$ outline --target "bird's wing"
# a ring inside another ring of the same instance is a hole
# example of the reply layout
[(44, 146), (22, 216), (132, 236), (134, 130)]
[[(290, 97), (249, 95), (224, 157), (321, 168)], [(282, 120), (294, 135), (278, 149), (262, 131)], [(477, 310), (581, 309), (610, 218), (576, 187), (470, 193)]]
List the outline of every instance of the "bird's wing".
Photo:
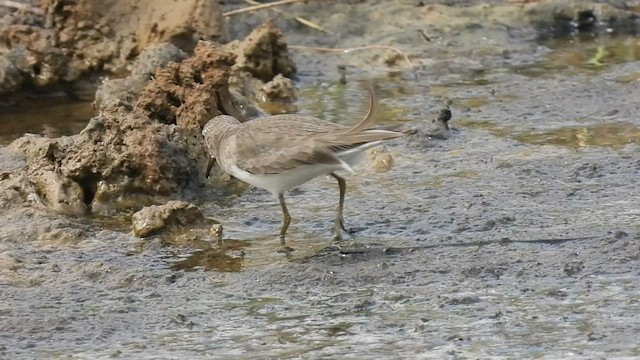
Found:
[(253, 174), (260, 175), (278, 173), (304, 165), (317, 164), (334, 165), (338, 167), (343, 166), (343, 161), (336, 156), (327, 140), (332, 132), (339, 128), (337, 124), (324, 123), (317, 119), (313, 121), (304, 121), (309, 119), (280, 116), (251, 121), (243, 124), (234, 135), (227, 139), (226, 151), (233, 152), (225, 156), (232, 156), (238, 167)]
[(389, 130), (367, 130), (357, 133), (336, 132), (335, 124), (314, 123), (295, 121), (283, 121), (276, 119), (271, 119), (257, 126), (249, 126), (251, 122), (243, 124), (239, 131), (228, 139), (229, 145), (226, 149), (232, 153), (226, 155), (234, 158), (236, 165), (242, 169), (256, 175), (260, 175), (278, 173), (305, 165), (320, 164), (331, 165), (351, 171), (350, 167), (336, 154), (342, 151), (354, 148), (374, 142), (403, 136), (403, 133)]
[(313, 117), (287, 114), (271, 116), (257, 119), (244, 123), (238, 127), (237, 132), (228, 139), (229, 144), (226, 151), (231, 152), (226, 156), (233, 157), (237, 166), (244, 170), (257, 175), (278, 173), (305, 165), (318, 164), (333, 165), (351, 171), (350, 166), (337, 156), (336, 152), (353, 149), (371, 142), (390, 139), (405, 135), (400, 132), (384, 129), (371, 129), (370, 127), (375, 118), (377, 103), (377, 98), (371, 85), (370, 90), (370, 107), (367, 116), (353, 127), (332, 123)]

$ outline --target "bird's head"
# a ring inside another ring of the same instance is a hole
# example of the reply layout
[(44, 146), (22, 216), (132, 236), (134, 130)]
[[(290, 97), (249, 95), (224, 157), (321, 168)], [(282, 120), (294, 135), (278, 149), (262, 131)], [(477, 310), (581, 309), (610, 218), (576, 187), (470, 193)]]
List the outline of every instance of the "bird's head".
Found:
[(218, 158), (218, 152), (220, 144), (227, 133), (242, 123), (239, 120), (229, 115), (219, 115), (208, 121), (203, 128), (202, 132), (209, 155), (214, 158)]

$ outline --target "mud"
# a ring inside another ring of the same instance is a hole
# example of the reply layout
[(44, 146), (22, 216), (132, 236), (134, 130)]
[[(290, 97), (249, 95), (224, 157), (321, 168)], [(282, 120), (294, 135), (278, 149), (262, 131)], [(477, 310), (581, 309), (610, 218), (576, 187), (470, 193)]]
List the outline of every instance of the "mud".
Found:
[[(192, 190), (198, 197), (189, 200), (205, 215), (223, 224), (225, 249), (186, 230), (176, 238), (160, 235), (139, 239), (131, 231), (131, 216), (62, 216), (44, 210), (20, 178), (33, 176), (26, 160), (0, 147), (1, 198), (11, 198), (11, 208), (2, 209), (0, 239), (0, 357), (19, 359), (67, 357), (82, 358), (439, 358), (449, 359), (480, 358), (640, 358), (636, 337), (640, 329), (638, 199), (639, 145), (637, 137), (639, 47), (634, 25), (637, 4), (543, 1), (524, 4), (498, 1), (482, 5), (474, 1), (373, 1), (336, 4), (326, 7), (314, 3), (293, 5), (275, 22), (284, 34), (298, 71), (299, 111), (343, 123), (354, 123), (367, 109), (366, 79), (374, 79), (381, 91), (380, 123), (416, 129), (412, 135), (381, 148), (347, 180), (346, 225), (356, 231), (353, 237), (333, 244), (330, 232), (339, 193), (334, 180), (321, 178), (291, 192), (286, 199), (293, 219), (287, 243), (297, 250), (289, 255), (275, 253), (280, 217), (277, 201), (268, 193), (242, 185), (218, 175)], [(128, 100), (117, 117), (129, 129), (143, 128), (150, 135), (177, 139), (180, 127), (130, 115), (136, 100)], [(401, 61), (386, 63), (387, 51), (365, 50), (343, 53), (317, 53), (290, 45), (350, 47), (376, 43), (397, 46), (409, 55), (412, 67)], [(15, 143), (47, 165), (68, 140), (28, 137)], [(179, 161), (188, 148), (163, 152), (165, 148), (144, 147), (141, 153), (173, 160), (170, 169), (186, 166), (192, 179), (207, 165)], [(273, 11), (245, 14), (227, 23), (230, 36), (245, 36)], [(451, 99), (448, 137), (430, 136), (446, 98)], [(292, 16), (301, 16), (322, 25), (330, 34), (299, 26)], [(577, 26), (586, 9), (596, 16), (593, 27)], [(80, 151), (64, 170), (93, 155)], [(346, 65), (346, 84), (342, 83), (338, 65)], [(118, 154), (127, 148), (109, 147), (104, 152)], [(113, 163), (114, 174), (128, 164)], [(388, 154), (393, 160), (387, 172), (384, 164)], [(566, 16), (552, 20), (561, 9)]]
[(193, 50), (199, 40), (225, 40), (221, 15), (217, 2), (195, 0), (176, 3), (172, 1), (128, 1), (115, 0), (103, 1), (85, 0), (69, 2), (54, 0), (40, 1), (40, 6), (27, 13), (19, 12), (4, 16), (0, 32), (0, 73), (0, 94), (7, 94), (23, 88), (49, 88), (53, 86), (67, 84), (94, 73), (124, 73), (133, 58), (148, 47), (157, 43), (170, 42), (187, 51)]

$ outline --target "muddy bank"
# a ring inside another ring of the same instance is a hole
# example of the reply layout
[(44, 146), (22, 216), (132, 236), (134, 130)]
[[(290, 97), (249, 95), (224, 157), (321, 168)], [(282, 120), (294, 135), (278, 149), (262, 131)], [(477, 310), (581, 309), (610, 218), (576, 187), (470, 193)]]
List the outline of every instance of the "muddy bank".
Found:
[(194, 1), (171, 2), (114, 0), (104, 1), (83, 0), (74, 2), (56, 1), (41, 1), (38, 7), (4, 16), (0, 28), (0, 70), (0, 94), (8, 94), (25, 87), (46, 88), (75, 81), (82, 77), (93, 74), (126, 72), (131, 60), (151, 45), (168, 41), (186, 51), (192, 51), (199, 40), (211, 40), (222, 41), (226, 38), (222, 26), (222, 17), (216, 1)]
[[(337, 55), (295, 50), (299, 111), (349, 125), (366, 113), (366, 86), (358, 80), (373, 78), (381, 90), (380, 124), (403, 124), (417, 131), (412, 136), (379, 149), (347, 179), (346, 226), (356, 230), (355, 237), (334, 245), (330, 233), (339, 190), (333, 180), (320, 178), (288, 194), (291, 216), (290, 245), (297, 250), (289, 256), (275, 253), (280, 217), (277, 201), (270, 194), (221, 178), (204, 181), (191, 200), (205, 218), (213, 217), (224, 225), (225, 251), (187, 231), (172, 239), (162, 236), (135, 237), (128, 216), (65, 217), (37, 210), (36, 205), (0, 209), (0, 304), (1, 357), (24, 359), (70, 356), (80, 358), (210, 358), (224, 353), (226, 358), (447, 358), (637, 358), (640, 354), (636, 339), (640, 326), (638, 221), (639, 123), (637, 117), (639, 47), (636, 36), (586, 34), (547, 42), (534, 26), (519, 24), (521, 14), (559, 2), (543, 1), (523, 6), (496, 1), (494, 6), (482, 7), (476, 2), (392, 2), (383, 1), (324, 8), (315, 4), (289, 6), (289, 14), (302, 16), (323, 25), (334, 34), (319, 34), (288, 19), (279, 19), (288, 44), (346, 46), (380, 43), (397, 46), (408, 53), (415, 68), (386, 64), (383, 54), (365, 51)], [(192, 80), (193, 67), (185, 68), (186, 56), (161, 75), (168, 94), (179, 96), (178, 84), (190, 95), (197, 82), (180, 82), (182, 73)], [(22, 183), (21, 176), (29, 179), (24, 160), (0, 148), (2, 182)], [(157, 129), (162, 136), (191, 130), (163, 122), (153, 115), (140, 114), (142, 129)], [(451, 99), (448, 136), (434, 136), (434, 123), (447, 99)], [(159, 224), (190, 205), (170, 203), (164, 207), (146, 209)], [(119, 108), (139, 114), (136, 93), (125, 93)], [(261, 23), (264, 13), (253, 13), (229, 25)], [(184, 108), (163, 106), (165, 116), (178, 122)], [(577, 6), (614, 7), (615, 3), (566, 2)], [(8, 195), (23, 202), (20, 188), (11, 186)], [(346, 84), (341, 83), (337, 65), (346, 64)], [(130, 115), (122, 115), (126, 129), (137, 129)], [(427, 41), (416, 31), (421, 27), (433, 40)], [(168, 55), (184, 56), (174, 48)]]

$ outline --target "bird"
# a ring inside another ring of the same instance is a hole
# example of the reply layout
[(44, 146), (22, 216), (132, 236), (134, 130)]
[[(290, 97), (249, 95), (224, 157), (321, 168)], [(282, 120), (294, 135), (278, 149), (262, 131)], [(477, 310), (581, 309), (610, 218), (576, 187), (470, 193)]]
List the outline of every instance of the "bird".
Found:
[(342, 125), (311, 116), (295, 114), (286, 114), (267, 116), (243, 122), (229, 115), (219, 115), (208, 121), (202, 131), (206, 148), (211, 158), (206, 173), (207, 177), (213, 165), (217, 162), (226, 173), (253, 186), (267, 190), (276, 196), (279, 202), (283, 215), (279, 238), (282, 252), (293, 251), (286, 244), (285, 236), (291, 221), (284, 197), (285, 192), (322, 175), (329, 175), (337, 181), (339, 192), (339, 197), (334, 230), (335, 239), (341, 239), (341, 231), (349, 233), (344, 224), (343, 211), (346, 189), (346, 180), (335, 172), (344, 171), (353, 174), (353, 167), (366, 157), (365, 151), (386, 141), (404, 136), (404, 132), (396, 131), (394, 127), (372, 127), (376, 117), (378, 101), (373, 84), (369, 84), (369, 109), (365, 117), (353, 126)]
[(450, 132), (450, 128), (448, 122), (452, 117), (452, 113), (450, 109), (451, 101), (447, 97), (444, 102), (444, 106), (439, 110), (438, 114), (432, 121), (432, 127), (428, 130), (426, 135), (431, 138), (434, 139), (446, 140), (451, 136)]

